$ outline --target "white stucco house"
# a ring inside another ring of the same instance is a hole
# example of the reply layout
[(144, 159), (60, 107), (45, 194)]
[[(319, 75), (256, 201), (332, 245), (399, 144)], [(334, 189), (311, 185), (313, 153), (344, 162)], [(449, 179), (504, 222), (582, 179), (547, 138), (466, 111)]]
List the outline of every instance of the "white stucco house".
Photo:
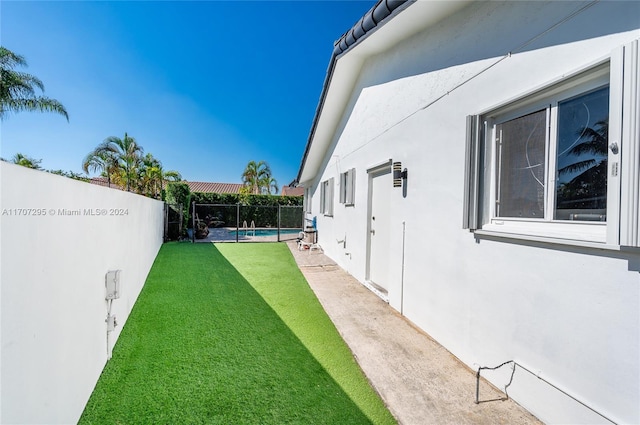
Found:
[(327, 255), (474, 370), (514, 361), (495, 371), (483, 370), (483, 376), (502, 389), (514, 374), (508, 395), (546, 423), (640, 423), (640, 49), (640, 2), (474, 1), (398, 1), (380, 0), (335, 46), (296, 182), (304, 188), (307, 219), (317, 218), (318, 241)]

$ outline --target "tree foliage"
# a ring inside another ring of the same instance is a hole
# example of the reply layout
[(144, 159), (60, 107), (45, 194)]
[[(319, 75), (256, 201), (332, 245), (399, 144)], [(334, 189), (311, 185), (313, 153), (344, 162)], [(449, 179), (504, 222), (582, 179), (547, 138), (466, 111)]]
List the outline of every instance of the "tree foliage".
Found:
[(165, 171), (161, 162), (150, 153), (144, 154), (144, 149), (134, 138), (125, 133), (123, 139), (113, 136), (109, 137), (102, 142), (92, 151), (87, 154), (82, 163), (83, 170), (87, 173), (94, 172), (106, 177), (109, 187), (113, 184), (123, 189), (159, 199), (164, 189), (164, 182), (169, 181), (178, 181), (182, 180), (180, 173), (172, 170)]
[(241, 226), (245, 220), (249, 224), (252, 220), (257, 227), (278, 227), (278, 206), (298, 208), (281, 208), (280, 225), (284, 227), (295, 227), (302, 226), (302, 212), (303, 197), (297, 196), (289, 196), (242, 194), (226, 194), (193, 192), (191, 196), (191, 201), (196, 203), (196, 211), (200, 219), (220, 221), (227, 227)]
[[(166, 193), (165, 200), (171, 210), (175, 213), (182, 211), (182, 223), (183, 235), (174, 235), (181, 237), (186, 235), (187, 224), (189, 223), (191, 200), (191, 193), (188, 184), (184, 182), (168, 182), (166, 189)], [(170, 238), (174, 240), (174, 237)]]
[(130, 136), (125, 132), (123, 139), (115, 136), (108, 137), (105, 141), (117, 159), (117, 163), (116, 172), (114, 176), (119, 184), (124, 187), (127, 191), (131, 191), (136, 182), (139, 175), (139, 169), (142, 162), (142, 155), (144, 151), (142, 147), (138, 144), (134, 138)]
[(268, 163), (264, 161), (250, 161), (245, 168), (241, 176), (243, 184), (243, 194), (272, 194), (272, 190), (275, 195), (279, 189), (276, 179), (273, 177), (272, 172)]
[(576, 157), (577, 161), (558, 170), (559, 175), (579, 173), (569, 181), (559, 186), (557, 190), (557, 203), (564, 208), (606, 208), (606, 203), (608, 163), (607, 159), (608, 139), (608, 119), (597, 121), (594, 128), (581, 129), (577, 134), (581, 141), (571, 148), (567, 153)]
[(17, 153), (12, 157), (11, 161), (7, 161), (5, 158), (0, 158), (0, 162), (1, 161), (9, 162), (29, 168), (43, 171), (81, 181), (88, 182), (89, 178), (82, 174), (71, 171), (64, 171), (60, 169), (56, 170), (47, 170), (43, 169), (40, 165), (42, 161), (41, 159), (35, 159), (21, 153)]
[(234, 205), (239, 203), (241, 204), (255, 206), (276, 206), (280, 205), (285, 206), (299, 206), (303, 205), (303, 197), (299, 196), (260, 195), (247, 194), (246, 203), (240, 202), (241, 196), (238, 194), (231, 194), (209, 193), (193, 192), (190, 199), (198, 204), (215, 204)]
[(14, 53), (4, 47), (0, 46), (0, 119), (4, 119), (10, 111), (15, 113), (24, 111), (51, 112), (63, 115), (68, 121), (69, 117), (65, 108), (59, 101), (40, 95), (36, 95), (36, 88), (40, 91), (44, 92), (44, 85), (41, 80), (33, 75), (15, 70), (18, 67), (26, 67), (27, 63), (24, 57)]
[(151, 154), (147, 153), (142, 159), (138, 169), (137, 182), (137, 188), (138, 192), (150, 197), (160, 198), (164, 188), (164, 182), (178, 182), (182, 180), (180, 173), (172, 170), (166, 171), (163, 168), (162, 163)]
[(16, 153), (13, 157), (10, 162), (19, 165), (29, 168), (38, 170), (42, 170), (40, 164), (42, 161), (42, 159), (35, 159), (31, 157), (25, 155), (21, 153)]
[(118, 172), (118, 160), (116, 155), (109, 142), (105, 141), (96, 147), (93, 151), (88, 154), (83, 161), (82, 166), (83, 171), (88, 174), (92, 172), (99, 173), (107, 178), (108, 186), (111, 187), (112, 182), (111, 178)]
[(59, 169), (57, 170), (48, 170), (46, 171), (50, 173), (70, 178), (76, 180), (87, 182), (89, 182), (90, 179), (86, 176), (72, 171), (66, 171)]

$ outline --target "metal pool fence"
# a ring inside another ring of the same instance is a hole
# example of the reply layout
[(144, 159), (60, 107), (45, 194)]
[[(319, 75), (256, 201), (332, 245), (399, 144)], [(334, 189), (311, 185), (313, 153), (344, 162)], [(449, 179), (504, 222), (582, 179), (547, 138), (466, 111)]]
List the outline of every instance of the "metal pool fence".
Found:
[(175, 240), (180, 240), (183, 236), (185, 218), (183, 214), (184, 209), (182, 204), (173, 204), (165, 203), (164, 208), (164, 241)]
[(286, 206), (282, 205), (274, 206), (247, 205), (235, 204), (200, 204), (192, 203), (190, 236), (193, 242), (268, 242), (293, 240), (297, 239), (304, 226), (303, 206)]

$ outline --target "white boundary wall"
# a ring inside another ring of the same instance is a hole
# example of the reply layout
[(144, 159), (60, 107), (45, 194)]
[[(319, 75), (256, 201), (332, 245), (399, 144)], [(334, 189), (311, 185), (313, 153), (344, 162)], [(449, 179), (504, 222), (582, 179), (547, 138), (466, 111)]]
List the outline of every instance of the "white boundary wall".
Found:
[[(162, 242), (163, 220), (163, 203), (142, 196), (90, 184), (11, 164), (0, 162), (1, 191), (0, 196), (1, 243), (0, 254), (0, 344), (0, 423), (65, 424), (77, 422), (107, 360), (106, 324), (105, 275), (108, 270), (121, 270), (121, 297), (113, 301), (111, 313), (116, 315), (118, 325), (112, 334), (111, 345), (115, 342), (140, 292)], [(125, 209), (128, 215), (110, 215), (114, 209)], [(25, 215), (28, 208), (41, 210)], [(93, 216), (103, 209), (108, 215)], [(64, 215), (62, 210), (66, 210), (79, 215)]]

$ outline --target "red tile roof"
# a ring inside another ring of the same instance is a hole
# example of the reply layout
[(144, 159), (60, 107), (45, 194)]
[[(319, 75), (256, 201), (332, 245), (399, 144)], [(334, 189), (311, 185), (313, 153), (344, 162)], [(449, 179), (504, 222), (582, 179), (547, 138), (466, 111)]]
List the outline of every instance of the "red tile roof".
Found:
[(188, 182), (187, 183), (191, 192), (211, 193), (230, 194), (236, 194), (240, 193), (240, 188), (244, 185), (236, 183), (225, 183), (203, 182)]
[(282, 189), (281, 195), (284, 196), (304, 196), (304, 188), (302, 187), (297, 187), (283, 186)]
[[(182, 181), (188, 185), (191, 192), (211, 193), (230, 194), (236, 194), (240, 193), (240, 189), (243, 184), (231, 183), (199, 182)], [(106, 177), (94, 177), (90, 179), (90, 183), (107, 187), (108, 183)], [(118, 185), (111, 183), (111, 188), (123, 190)]]
[[(109, 187), (109, 185), (108, 181), (106, 177), (92, 177), (89, 181), (90, 183), (95, 184), (100, 186)], [(122, 190), (118, 185), (112, 182), (111, 181), (110, 187), (116, 189)]]

